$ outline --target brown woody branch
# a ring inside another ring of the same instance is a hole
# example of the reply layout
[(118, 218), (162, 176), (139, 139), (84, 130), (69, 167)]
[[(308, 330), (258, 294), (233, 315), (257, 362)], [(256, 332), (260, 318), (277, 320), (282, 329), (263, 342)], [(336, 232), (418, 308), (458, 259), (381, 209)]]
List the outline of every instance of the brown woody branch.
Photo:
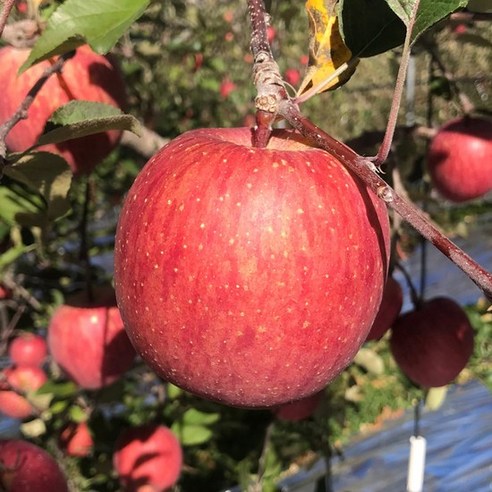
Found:
[(7, 22), (8, 18), (13, 7), (15, 3), (15, 0), (4, 0), (2, 9), (0, 13), (0, 36), (1, 36), (3, 32)]
[[(279, 117), (285, 118), (293, 127), (314, 144), (334, 155), (390, 207), (469, 276), (472, 281), (492, 300), (492, 274), (487, 271), (443, 234), (439, 229), (417, 206), (398, 195), (377, 173), (373, 162), (361, 156), (349, 147), (330, 136), (301, 114), (299, 109), (290, 98), (284, 87), (279, 71), (269, 48), (264, 45), (266, 38), (265, 8), (262, 0), (248, 0), (253, 31), (251, 46), (254, 58), (254, 79), (259, 93), (255, 101), (258, 112), (270, 114), (270, 122)], [(405, 56), (409, 55), (408, 48)]]

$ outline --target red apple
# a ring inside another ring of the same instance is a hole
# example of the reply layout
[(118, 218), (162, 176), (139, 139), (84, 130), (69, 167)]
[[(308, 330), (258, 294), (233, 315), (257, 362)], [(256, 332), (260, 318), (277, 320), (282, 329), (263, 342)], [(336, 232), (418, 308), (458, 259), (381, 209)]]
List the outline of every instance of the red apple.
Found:
[(423, 303), (418, 309), (404, 314), (393, 324), (390, 342), (390, 347), (394, 358), (401, 370), (415, 383), (427, 388), (443, 386), (452, 382), (465, 366), (473, 353), (474, 343), (474, 334), (473, 329), (464, 310), (454, 300), (444, 297), (438, 297)]
[(298, 70), (294, 68), (290, 68), (285, 71), (284, 76), (285, 81), (294, 86), (295, 86), (300, 82), (301, 78), (301, 74), (300, 74), (299, 70)]
[(224, 99), (228, 98), (229, 95), (236, 90), (237, 87), (235, 83), (228, 78), (225, 78), (222, 82), (219, 90), (220, 94)]
[(42, 366), (47, 356), (47, 345), (45, 340), (42, 336), (32, 333), (27, 332), (21, 334), (12, 340), (9, 346), (9, 356), (13, 363), (18, 366)]
[(27, 441), (11, 439), (13, 440), (0, 440), (0, 490), (8, 492), (68, 492), (67, 480), (57, 463), (49, 453), (35, 445)]
[(324, 390), (302, 399), (281, 405), (273, 409), (273, 411), (276, 417), (281, 420), (294, 422), (306, 419), (312, 416), (319, 406), (323, 398)]
[(267, 39), (269, 44), (271, 44), (274, 40), (275, 39), (277, 34), (276, 29), (272, 26), (267, 26)]
[(476, 117), (463, 117), (451, 121), (441, 127), (432, 141), (428, 151), (427, 162), (429, 171), (433, 184), (442, 196), (454, 202), (462, 202), (481, 197), (492, 190), (492, 120)]
[(37, 390), (47, 381), (47, 377), (45, 373), (41, 368), (33, 366), (20, 366), (18, 367), (8, 367), (2, 371), (3, 382), (0, 391), (0, 412), (12, 418), (24, 419), (33, 415), (35, 409), (27, 399), (19, 393), (29, 393)]
[(368, 334), (380, 304), (387, 271), (389, 230), (386, 207), (331, 154), (308, 146), (295, 131), (275, 131), (267, 148), (252, 148), (250, 128), (194, 130), (179, 136), (151, 158), (130, 189), (119, 220), (115, 248), (115, 280), (118, 302), (128, 334), (139, 354), (159, 376), (198, 395), (230, 405), (249, 407), (267, 407), (299, 399), (321, 390), (349, 364)]
[(164, 491), (171, 487), (178, 481), (182, 466), (182, 450), (179, 441), (169, 428), (159, 425), (148, 425), (127, 429), (123, 431), (117, 440), (113, 457), (113, 463), (124, 492), (136, 492), (142, 490)]
[[(49, 79), (35, 99), (28, 112), (28, 118), (19, 122), (9, 133), (5, 141), (10, 151), (24, 151), (36, 142), (53, 111), (72, 100), (86, 100), (105, 103), (118, 107), (125, 106), (125, 86), (121, 75), (110, 59), (92, 52), (87, 45), (77, 49), (76, 55), (65, 63), (62, 73)], [(44, 71), (50, 65), (49, 61), (39, 63), (18, 76), (17, 71), (29, 54), (29, 50), (14, 48), (9, 46), (0, 49), (0, 64), (2, 68), (0, 75), (0, 123), (11, 117), (28, 92)], [(110, 131), (54, 145), (47, 145), (40, 149), (63, 155), (75, 174), (87, 174), (114, 149), (121, 135), (120, 131)]]
[(390, 328), (399, 315), (403, 305), (403, 292), (401, 286), (393, 277), (389, 277), (384, 288), (382, 300), (379, 310), (366, 340), (379, 340)]
[(11, 291), (6, 287), (0, 284), (0, 300), (5, 299), (7, 299), (11, 297)]
[(94, 443), (90, 430), (86, 422), (76, 423), (71, 421), (63, 430), (60, 435), (60, 445), (66, 451), (67, 455), (77, 457), (85, 457), (89, 455), (93, 449)]
[(55, 311), (49, 323), (47, 339), (50, 353), (53, 359), (73, 381), (83, 388), (94, 390), (111, 384), (121, 377), (133, 364), (135, 352), (125, 332), (120, 314), (114, 299), (114, 293), (103, 290), (96, 290), (94, 300), (88, 300), (85, 293), (75, 296)]

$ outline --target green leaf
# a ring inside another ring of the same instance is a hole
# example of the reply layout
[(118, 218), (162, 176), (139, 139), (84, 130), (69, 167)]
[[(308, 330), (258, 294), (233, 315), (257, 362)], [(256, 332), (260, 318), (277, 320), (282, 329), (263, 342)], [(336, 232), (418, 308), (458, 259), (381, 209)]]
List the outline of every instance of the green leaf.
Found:
[(184, 424), (189, 424), (210, 425), (218, 421), (221, 415), (217, 413), (208, 413), (202, 412), (193, 408), (191, 408), (185, 412), (182, 418)]
[(202, 444), (206, 442), (211, 438), (213, 434), (211, 430), (206, 427), (201, 425), (183, 424), (177, 421), (173, 423), (171, 429), (177, 436), (183, 446), (191, 446), (198, 445)]
[(356, 57), (370, 57), (387, 51), (403, 43), (406, 31), (405, 25), (392, 10), (385, 0), (375, 0), (371, 1), (363, 0), (339, 0), (339, 20), (341, 33), (345, 43)]
[(26, 190), (22, 185), (10, 182), (9, 186), (0, 186), (0, 218), (12, 226), (16, 224), (27, 226), (40, 225), (39, 215), (43, 210), (43, 201), (38, 195), (34, 195)]
[[(339, 0), (339, 17), (341, 33), (345, 43), (355, 56), (364, 57), (370, 57), (384, 52), (403, 44), (412, 9), (416, 0)], [(467, 5), (467, 0), (441, 0), (437, 2), (433, 0), (421, 0), (419, 6), (416, 22), (412, 34), (412, 43), (427, 29), (459, 8)]]
[(19, 71), (24, 71), (32, 65), (38, 62), (71, 50), (87, 42), (94, 51), (103, 54), (108, 52), (136, 19), (141, 15), (148, 5), (150, 0), (66, 0), (55, 11), (48, 20), (46, 28), (34, 46), (28, 58)]
[(49, 381), (38, 390), (37, 389), (37, 394), (53, 394), (54, 397), (61, 398), (68, 398), (73, 396), (77, 393), (78, 389), (77, 385), (73, 382), (62, 382), (60, 383)]
[(10, 265), (21, 256), (25, 253), (29, 251), (34, 249), (35, 245), (24, 245), (22, 244), (17, 246), (12, 247), (4, 253), (0, 255), (0, 272), (6, 268)]
[(5, 168), (4, 173), (12, 179), (22, 183), (42, 196), (46, 204), (47, 220), (53, 220), (65, 214), (69, 209), (70, 205), (67, 197), (73, 175), (68, 165), (64, 159), (57, 155), (45, 152), (33, 152), (25, 154), (16, 162), (12, 165)]
[(128, 130), (140, 136), (140, 124), (136, 118), (130, 115), (124, 113), (119, 109), (107, 104), (90, 101), (72, 101), (57, 109), (52, 115), (48, 121), (44, 133), (38, 140), (35, 147), (50, 144), (54, 144), (77, 138), (112, 130)]

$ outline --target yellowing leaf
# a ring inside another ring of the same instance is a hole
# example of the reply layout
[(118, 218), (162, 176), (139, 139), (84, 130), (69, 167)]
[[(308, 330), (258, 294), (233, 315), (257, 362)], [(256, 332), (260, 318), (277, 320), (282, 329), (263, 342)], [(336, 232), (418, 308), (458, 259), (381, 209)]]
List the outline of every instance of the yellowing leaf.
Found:
[(340, 33), (336, 8), (337, 0), (306, 0), (306, 9), (309, 17), (310, 39), (310, 57), (308, 70), (298, 92), (298, 96), (308, 92), (312, 95), (337, 88), (347, 82), (355, 70), (358, 60), (352, 58), (352, 53), (344, 43)]

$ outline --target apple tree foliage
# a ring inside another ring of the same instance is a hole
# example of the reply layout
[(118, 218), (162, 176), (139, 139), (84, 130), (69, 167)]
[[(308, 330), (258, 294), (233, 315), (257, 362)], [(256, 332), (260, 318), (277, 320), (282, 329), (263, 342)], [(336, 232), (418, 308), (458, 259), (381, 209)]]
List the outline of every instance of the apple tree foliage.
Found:
[[(281, 472), (293, 463), (308, 464), (320, 456), (328, 456), (355, 433), (379, 427), (380, 415), (397, 412), (425, 394), (400, 373), (389, 353), (387, 339), (368, 342), (353, 364), (329, 387), (315, 415), (300, 422), (277, 421), (270, 410), (238, 410), (202, 400), (160, 380), (140, 361), (112, 386), (96, 391), (85, 391), (66, 378), (52, 362), (46, 366), (50, 380), (33, 397), (38, 412), (21, 423), (21, 435), (55, 454), (76, 490), (119, 490), (111, 461), (114, 443), (122, 429), (154, 421), (170, 426), (183, 445), (185, 466), (177, 490), (218, 490), (239, 482), (245, 488), (260, 483), (265, 491), (272, 490)], [(39, 15), (45, 27), (23, 68), (86, 44), (101, 55), (110, 51), (118, 58), (128, 86), (129, 106), (127, 114), (100, 104), (74, 101), (54, 112), (37, 145), (57, 142), (114, 128), (144, 135), (144, 127), (167, 139), (193, 128), (251, 124), (254, 111), (246, 1), (174, 0), (163, 2), (144, 0), (69, 0), (41, 5)], [(125, 140), (89, 177), (74, 179), (63, 158), (33, 149), (7, 156), (0, 182), (0, 284), (8, 294), (0, 302), (0, 347), (6, 356), (9, 341), (21, 330), (44, 334), (53, 311), (73, 292), (112, 280), (112, 248), (116, 221), (123, 197), (149, 154)], [(438, 126), (461, 112), (459, 101), (465, 96), (482, 113), (490, 112), (490, 81), (482, 76), (490, 72), (490, 21), (476, 21), (449, 14), (466, 6), (467, 0), (422, 0), (414, 32), (414, 50), (417, 83), (414, 95), (401, 118), (385, 176), (391, 182), (396, 167), (412, 199), (421, 204), (451, 234), (463, 234), (476, 217), (491, 212), (492, 204), (488, 198), (453, 208), (430, 192), (425, 166), (426, 139), (408, 129), (417, 122), (420, 127)], [(320, 95), (305, 103), (303, 110), (318, 125), (369, 155), (376, 148), (386, 124), (396, 70), (413, 0), (339, 1), (336, 5), (342, 39), (351, 52), (363, 58), (349, 83), (334, 92)], [(302, 1), (266, 1), (272, 20), (272, 48), (283, 74), (289, 68), (305, 73), (310, 33)], [(466, 308), (476, 332), (476, 348), (471, 363), (459, 378), (481, 377), (492, 389), (490, 373), (492, 319), (483, 302)], [(92, 452), (86, 457), (65, 456), (58, 437), (67, 423), (87, 421), (95, 442)], [(414, 232), (394, 218), (393, 223), (395, 251), (401, 258), (411, 253), (420, 240)], [(11, 23), (25, 18), (19, 1), (10, 15)]]

